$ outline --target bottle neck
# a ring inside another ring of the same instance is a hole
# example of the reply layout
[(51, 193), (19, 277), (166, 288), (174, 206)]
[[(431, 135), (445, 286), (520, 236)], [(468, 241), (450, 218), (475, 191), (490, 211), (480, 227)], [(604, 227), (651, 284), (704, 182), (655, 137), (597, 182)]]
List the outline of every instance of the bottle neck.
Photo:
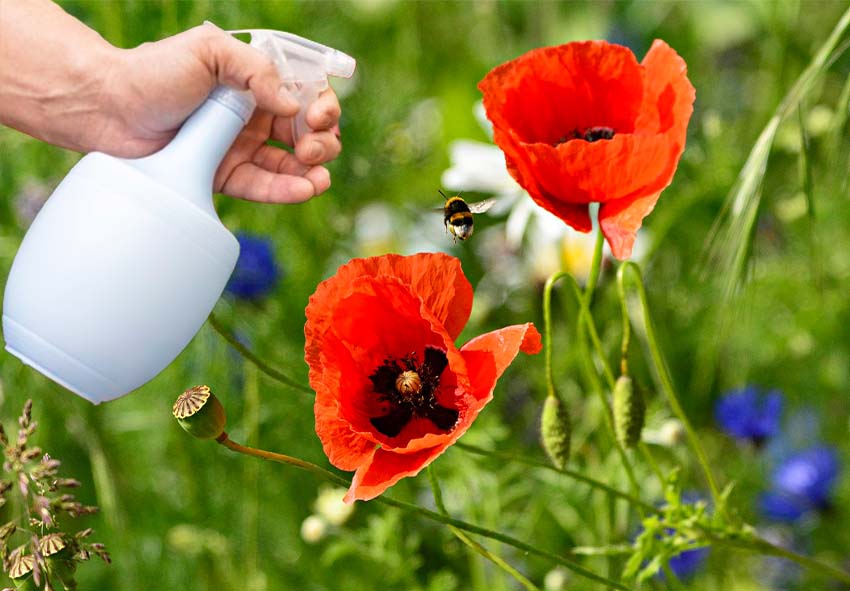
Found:
[(250, 116), (250, 111), (235, 109), (218, 98), (222, 95), (218, 88), (184, 123), (174, 139), (160, 151), (146, 157), (127, 162), (210, 214), (216, 216), (212, 200), (213, 185), (215, 174), (222, 160)]

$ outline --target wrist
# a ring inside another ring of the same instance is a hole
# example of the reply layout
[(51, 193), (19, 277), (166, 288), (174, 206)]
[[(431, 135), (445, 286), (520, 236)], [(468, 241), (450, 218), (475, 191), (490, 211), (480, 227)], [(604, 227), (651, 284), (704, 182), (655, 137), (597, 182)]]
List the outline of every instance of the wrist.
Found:
[[(6, 4), (0, 12), (0, 89), (0, 121), (38, 139), (63, 147), (83, 151), (90, 149), (90, 139), (98, 125), (98, 102), (103, 90), (103, 82), (115, 49), (97, 33), (69, 15), (56, 5), (46, 0)], [(21, 22), (39, 22), (39, 32), (37, 36), (20, 26)]]

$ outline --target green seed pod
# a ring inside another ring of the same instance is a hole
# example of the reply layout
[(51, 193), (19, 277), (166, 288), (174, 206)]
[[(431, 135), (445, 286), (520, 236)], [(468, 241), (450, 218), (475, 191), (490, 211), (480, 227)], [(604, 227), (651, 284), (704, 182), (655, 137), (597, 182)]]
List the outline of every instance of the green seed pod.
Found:
[(640, 440), (645, 418), (645, 403), (639, 388), (635, 387), (632, 380), (629, 376), (623, 375), (618, 378), (613, 391), (613, 411), (615, 431), (618, 441), (625, 447), (630, 448), (636, 446)]
[(201, 385), (189, 389), (180, 395), (173, 406), (173, 415), (184, 430), (195, 437), (202, 439), (216, 439), (223, 435), (226, 423), (226, 416), (223, 406), (207, 386)]
[(541, 419), (541, 442), (543, 447), (553, 464), (558, 468), (563, 469), (568, 461), (570, 452), (571, 422), (569, 413), (566, 407), (557, 396), (551, 394), (547, 397), (543, 407)]

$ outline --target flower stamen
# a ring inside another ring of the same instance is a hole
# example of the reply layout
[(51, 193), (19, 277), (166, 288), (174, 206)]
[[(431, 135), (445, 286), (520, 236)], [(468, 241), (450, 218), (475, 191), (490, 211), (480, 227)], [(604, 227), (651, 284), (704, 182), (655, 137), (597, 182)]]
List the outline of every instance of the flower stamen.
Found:
[(371, 424), (381, 433), (389, 437), (396, 437), (408, 422), (415, 416), (427, 418), (439, 428), (443, 430), (451, 430), (457, 422), (459, 414), (457, 410), (445, 407), (437, 403), (436, 394), (441, 374), (449, 363), (445, 352), (434, 347), (425, 347), (424, 361), (420, 364), (415, 353), (411, 353), (399, 360), (388, 358), (369, 377), (380, 400), (387, 403), (386, 414), (370, 419)]
[(614, 128), (603, 126), (594, 126), (587, 128), (583, 131), (576, 129), (560, 138), (555, 144), (556, 146), (574, 139), (579, 139), (591, 143), (600, 140), (609, 140), (613, 138), (615, 134)]

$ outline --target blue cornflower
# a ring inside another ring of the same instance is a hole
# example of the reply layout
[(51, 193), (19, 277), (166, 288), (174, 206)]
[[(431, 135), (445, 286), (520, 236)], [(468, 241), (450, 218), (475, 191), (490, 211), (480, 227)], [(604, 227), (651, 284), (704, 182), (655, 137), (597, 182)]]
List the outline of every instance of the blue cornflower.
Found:
[(836, 450), (831, 446), (820, 445), (788, 456), (773, 472), (771, 478), (771, 490), (760, 496), (760, 508), (765, 517), (778, 521), (793, 522), (809, 511), (828, 508), (833, 488), (838, 476), (840, 466)]
[(715, 417), (722, 430), (736, 439), (748, 440), (758, 447), (769, 438), (777, 434), (779, 430), (783, 404), (783, 397), (780, 391), (774, 390), (764, 393), (754, 386), (749, 386), (744, 388), (728, 392), (717, 401), (715, 408)]
[(236, 236), (240, 246), (240, 253), (233, 273), (225, 289), (229, 293), (240, 299), (251, 300), (258, 300), (270, 293), (276, 285), (280, 275), (275, 259), (273, 244), (268, 238), (240, 233)]
[(708, 556), (710, 550), (707, 546), (684, 551), (670, 558), (669, 563), (670, 568), (677, 578), (685, 580), (691, 577), (702, 567)]

